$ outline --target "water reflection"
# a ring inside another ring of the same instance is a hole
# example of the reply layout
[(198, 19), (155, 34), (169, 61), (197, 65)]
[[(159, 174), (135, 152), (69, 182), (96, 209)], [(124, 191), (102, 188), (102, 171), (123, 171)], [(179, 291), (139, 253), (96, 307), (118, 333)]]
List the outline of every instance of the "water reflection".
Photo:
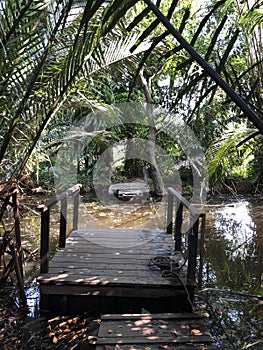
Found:
[(35, 318), (39, 316), (40, 312), (39, 308), (40, 294), (38, 286), (35, 281), (35, 284), (26, 289), (25, 291), (27, 299), (27, 305), (28, 311), (27, 316), (33, 318)]
[(206, 285), (210, 285), (257, 293), (262, 293), (262, 272), (263, 235), (262, 200), (241, 200), (237, 201), (235, 200), (223, 205), (213, 204), (206, 207), (207, 220), (206, 233), (206, 263), (205, 279)]

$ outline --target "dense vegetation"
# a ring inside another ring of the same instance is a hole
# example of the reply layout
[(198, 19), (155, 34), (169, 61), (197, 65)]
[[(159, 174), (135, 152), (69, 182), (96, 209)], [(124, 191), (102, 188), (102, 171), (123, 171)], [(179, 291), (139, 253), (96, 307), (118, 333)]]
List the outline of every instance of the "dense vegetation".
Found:
[[(160, 194), (163, 185), (159, 170), (172, 177), (176, 172), (189, 194), (193, 189), (193, 171), (189, 155), (185, 150), (186, 144), (179, 141), (190, 130), (193, 143), (189, 142), (192, 152), (197, 149), (194, 165), (204, 167), (204, 160), (197, 159), (201, 152), (205, 155), (209, 179), (209, 187), (212, 191), (239, 190), (262, 195), (263, 189), (263, 149), (262, 136), (263, 114), (263, 39), (262, 35), (263, 11), (263, 0), (159, 0), (155, 1), (113, 0), (0, 0), (0, 199), (4, 182), (17, 181), (21, 187), (30, 189), (36, 187), (54, 190), (55, 175), (61, 175), (65, 186), (77, 181), (82, 183), (86, 192), (92, 192), (93, 173), (103, 154), (110, 164), (114, 163), (112, 148), (117, 144), (123, 147), (125, 156), (110, 169), (106, 167), (106, 171), (112, 171), (112, 183), (142, 176), (146, 168), (156, 196)], [(210, 313), (217, 322), (215, 335), (222, 348), (260, 348), (262, 328), (258, 319), (262, 319), (262, 296), (249, 297), (244, 291), (261, 291), (261, 270), (256, 275), (251, 261), (261, 258), (260, 233), (255, 239), (247, 238), (241, 245), (244, 256), (235, 255), (233, 261), (241, 266), (242, 274), (235, 270), (231, 257), (240, 248), (238, 239), (232, 234), (233, 247), (227, 240), (207, 239), (214, 250), (212, 262), (219, 282), (237, 290), (241, 278), (248, 282), (241, 296), (220, 291), (207, 290), (198, 296), (199, 312)], [(90, 330), (89, 320), (82, 317), (64, 319), (57, 317), (44, 324), (40, 319), (27, 324), (15, 306), (15, 298), (9, 297), (0, 301), (0, 341), (4, 348), (83, 348), (90, 347), (86, 340)], [(247, 113), (238, 106), (229, 95), (174, 36), (159, 14), (152, 11), (154, 4), (176, 30), (211, 67), (243, 100), (251, 113)], [(149, 141), (149, 158), (131, 157), (133, 147), (127, 147), (129, 138), (135, 140), (134, 148), (138, 150), (142, 139)], [(122, 105), (136, 103), (136, 119), (128, 120)], [(158, 149), (163, 151), (162, 170), (155, 166)], [(10, 233), (1, 221), (5, 211), (0, 210), (1, 238)], [(155, 110), (160, 110), (166, 122), (160, 125), (155, 118)], [(177, 135), (169, 133), (170, 124), (178, 123)], [(225, 264), (216, 261), (222, 254)], [(167, 158), (172, 159), (176, 166), (171, 166)], [(69, 169), (66, 179), (64, 169)], [(63, 147), (70, 152), (63, 154)], [(242, 228), (234, 227), (236, 233)], [(149, 105), (144, 109), (145, 101)]]
[[(78, 167), (80, 182), (87, 182), (98, 157), (110, 144), (133, 135), (142, 138), (153, 137), (177, 162), (185, 160), (185, 156), (179, 146), (160, 133), (149, 121), (133, 128), (126, 125), (107, 129), (108, 121), (90, 113), (124, 101), (148, 102), (162, 107), (176, 118), (180, 116), (195, 133), (207, 156), (210, 184), (214, 187), (230, 176), (238, 176), (248, 178), (259, 192), (262, 187), (262, 133), (207, 73), (197, 63), (151, 11), (146, 1), (99, 1), (87, 2), (63, 0), (41, 0), (17, 1), (5, 0), (0, 2), (0, 91), (1, 134), (0, 143), (1, 181), (16, 179), (27, 185), (32, 181), (46, 187), (52, 183), (52, 174), (60, 145), (68, 130), (85, 116), (87, 123), (86, 129), (90, 132), (99, 131), (94, 134), (91, 142), (81, 152)], [(236, 0), (206, 1), (202, 3), (188, 0), (177, 1), (157, 1), (156, 4), (176, 29), (227, 83), (238, 93), (257, 115), (260, 121), (262, 117), (262, 4), (260, 0), (249, 2)], [(125, 176), (139, 165), (126, 164), (116, 176)], [(187, 172), (187, 167), (181, 166), (181, 176)], [(116, 111), (108, 114), (108, 118), (116, 118)]]

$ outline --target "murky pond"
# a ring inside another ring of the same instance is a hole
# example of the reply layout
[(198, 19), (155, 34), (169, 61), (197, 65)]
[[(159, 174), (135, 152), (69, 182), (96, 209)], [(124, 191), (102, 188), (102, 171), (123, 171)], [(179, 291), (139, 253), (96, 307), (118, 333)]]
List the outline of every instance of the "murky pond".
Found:
[[(205, 258), (202, 289), (197, 296), (196, 303), (198, 310), (209, 313), (213, 320), (212, 329), (219, 349), (260, 349), (262, 335), (261, 330), (263, 316), (262, 299), (263, 289), (263, 198), (222, 198), (218, 197), (207, 202), (203, 210), (206, 214), (205, 253)], [(79, 226), (122, 227), (128, 228), (135, 227), (156, 228), (165, 229), (166, 223), (166, 204), (162, 202), (130, 205), (125, 203), (120, 207), (106, 207), (97, 202), (90, 202), (82, 198), (80, 221)], [(24, 205), (21, 209), (21, 229), (23, 245), (28, 252), (33, 252), (33, 257), (26, 262), (25, 271), (25, 278), (26, 282), (34, 280), (39, 273), (39, 260), (35, 257), (39, 254), (40, 236), (40, 215), (35, 211), (36, 203), (34, 198), (28, 202), (24, 201)], [(27, 288), (28, 305), (30, 318), (38, 316), (39, 293), (36, 283)], [(51, 211), (51, 255), (56, 249), (58, 239), (59, 207)], [(45, 198), (37, 198), (37, 202), (45, 202)], [(239, 344), (236, 348), (231, 343)], [(72, 224), (69, 219), (69, 229)], [(250, 346), (245, 348), (244, 343)]]
[(211, 331), (219, 349), (262, 349), (263, 337), (263, 263), (263, 200), (252, 198), (228, 198), (227, 201), (218, 198), (211, 203), (208, 203), (205, 208), (207, 219), (205, 245), (205, 266), (203, 272), (203, 283), (204, 289), (197, 294), (196, 302), (198, 309), (209, 314), (211, 321)]
[(221, 204), (211, 204), (206, 206), (205, 211), (207, 216), (205, 248), (206, 254), (206, 271), (204, 271), (204, 284), (258, 294), (263, 294), (263, 267), (262, 263), (263, 259), (263, 199), (232, 198)]

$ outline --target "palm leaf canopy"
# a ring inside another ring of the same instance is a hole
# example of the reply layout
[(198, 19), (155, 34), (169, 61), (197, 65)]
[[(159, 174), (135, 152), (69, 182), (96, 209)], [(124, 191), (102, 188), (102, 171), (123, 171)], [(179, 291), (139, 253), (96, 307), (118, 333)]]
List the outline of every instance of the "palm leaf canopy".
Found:
[[(86, 2), (77, 2), (66, 0), (43, 0), (15, 1), (7, 0), (1, 3), (0, 18), (0, 88), (1, 92), (0, 105), (1, 117), (0, 161), (9, 160), (16, 149), (15, 162), (12, 168), (20, 171), (23, 167), (41, 134), (48, 123), (60, 110), (66, 102), (77, 84), (85, 79), (87, 84), (98, 71), (108, 66), (132, 55), (129, 49), (137, 41), (138, 35), (135, 31), (127, 36), (123, 35), (120, 25), (113, 26), (114, 17), (112, 13), (115, 3), (108, 4), (102, 1)], [(126, 2), (122, 2), (119, 8), (126, 7)], [(136, 54), (145, 48), (138, 48)]]
[[(149, 58), (154, 49), (159, 48), (159, 61), (165, 74), (169, 73), (170, 79), (169, 92), (173, 108), (182, 108), (187, 98), (195, 102), (188, 109), (190, 121), (196, 112), (203, 108), (205, 100), (212, 100), (216, 95), (217, 85), (206, 71), (200, 70), (189, 52), (185, 51), (184, 46), (170, 35), (171, 31), (163, 22), (161, 16), (151, 16), (153, 6), (157, 7), (176, 28), (178, 33), (185, 35), (192, 47), (200, 48), (200, 52), (219, 74), (223, 74), (228, 83), (237, 87), (249, 104), (258, 97), (258, 88), (253, 90), (250, 97), (244, 89), (243, 78), (261, 67), (262, 57), (257, 57), (244, 73), (240, 76), (225, 70), (226, 62), (230, 60), (231, 54), (239, 44), (242, 30), (238, 28), (231, 28), (231, 17), (228, 13), (231, 2), (223, 0), (209, 3), (197, 11), (193, 11), (192, 1), (156, 1), (156, 6), (150, 1), (114, 0), (110, 1), (42, 0), (2, 0), (0, 4), (0, 111), (1, 115), (0, 126), (1, 130), (0, 141), (0, 161), (5, 172), (6, 167), (11, 167), (13, 175), (17, 176), (21, 171), (45, 128), (52, 118), (67, 112), (68, 108), (75, 108), (68, 103), (76, 91), (79, 83), (85, 81), (86, 85), (92, 87), (99, 72), (116, 63), (139, 54), (140, 59), (138, 64), (139, 70)], [(226, 32), (228, 36), (228, 45), (224, 49), (218, 60), (213, 61), (221, 38)], [(212, 32), (210, 42), (204, 42), (204, 32)], [(252, 7), (245, 13), (251, 13), (256, 7)], [(262, 106), (257, 104), (259, 114)], [(199, 22), (194, 20), (199, 13)], [(181, 77), (178, 81), (177, 77), (180, 71)], [(13, 162), (10, 166), (10, 157)]]

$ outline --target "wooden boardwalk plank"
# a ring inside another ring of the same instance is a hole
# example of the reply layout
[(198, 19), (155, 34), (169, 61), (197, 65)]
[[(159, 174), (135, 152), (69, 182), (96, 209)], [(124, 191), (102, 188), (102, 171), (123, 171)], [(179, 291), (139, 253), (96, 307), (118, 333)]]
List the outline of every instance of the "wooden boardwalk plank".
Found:
[(106, 347), (109, 349), (117, 348), (126, 349), (143, 349), (147, 348), (152, 349), (162, 348), (164, 349), (176, 346), (176, 349), (216, 349), (214, 342), (208, 330), (207, 322), (202, 316), (190, 313), (182, 314), (163, 313), (165, 314), (150, 314), (110, 315), (102, 316), (98, 334), (96, 349), (99, 350)]
[[(81, 229), (74, 232), (67, 240), (66, 248), (56, 253), (50, 264), (49, 272), (38, 278), (40, 283), (46, 283), (69, 282), (78, 284), (83, 283), (90, 284), (107, 282), (114, 283), (132, 284), (131, 280), (137, 284), (148, 285), (177, 285), (181, 283), (176, 276), (170, 277), (163, 277), (159, 268), (154, 266), (149, 266), (150, 259), (155, 256), (162, 255), (170, 256), (173, 243), (172, 238), (159, 231), (120, 229)], [(108, 239), (107, 241), (114, 246), (115, 239), (111, 240), (112, 236), (116, 238), (119, 246), (118, 240), (124, 240), (123, 235), (147, 236), (147, 242), (143, 244), (122, 248), (95, 243), (86, 238), (97, 234), (101, 240), (100, 234)], [(181, 255), (174, 254), (172, 259), (180, 259)], [(181, 278), (185, 278), (185, 269), (181, 274)]]
[[(172, 237), (159, 230), (107, 229), (82, 228), (74, 232), (68, 237), (65, 248), (58, 251), (50, 262), (49, 272), (38, 277), (43, 308), (49, 309), (53, 307), (58, 307), (58, 300), (55, 296), (64, 296), (63, 303), (70, 303), (73, 308), (73, 301), (67, 301), (68, 297), (85, 296), (95, 296), (99, 298), (123, 298), (113, 303), (129, 305), (128, 298), (137, 299), (141, 297), (146, 299), (159, 300), (158, 310), (162, 307), (160, 298), (168, 298), (179, 297), (171, 301), (167, 300), (166, 304), (178, 302), (183, 307), (182, 297), (178, 294), (185, 294), (184, 298), (189, 299), (185, 292), (187, 269), (186, 265), (174, 276), (163, 276), (161, 269), (155, 265), (149, 264), (152, 257), (165, 256), (177, 261), (179, 265), (184, 263), (181, 253), (173, 251), (174, 242)], [(193, 297), (194, 286), (188, 284), (190, 297)], [(103, 299), (97, 302), (101, 305), (108, 302)]]

